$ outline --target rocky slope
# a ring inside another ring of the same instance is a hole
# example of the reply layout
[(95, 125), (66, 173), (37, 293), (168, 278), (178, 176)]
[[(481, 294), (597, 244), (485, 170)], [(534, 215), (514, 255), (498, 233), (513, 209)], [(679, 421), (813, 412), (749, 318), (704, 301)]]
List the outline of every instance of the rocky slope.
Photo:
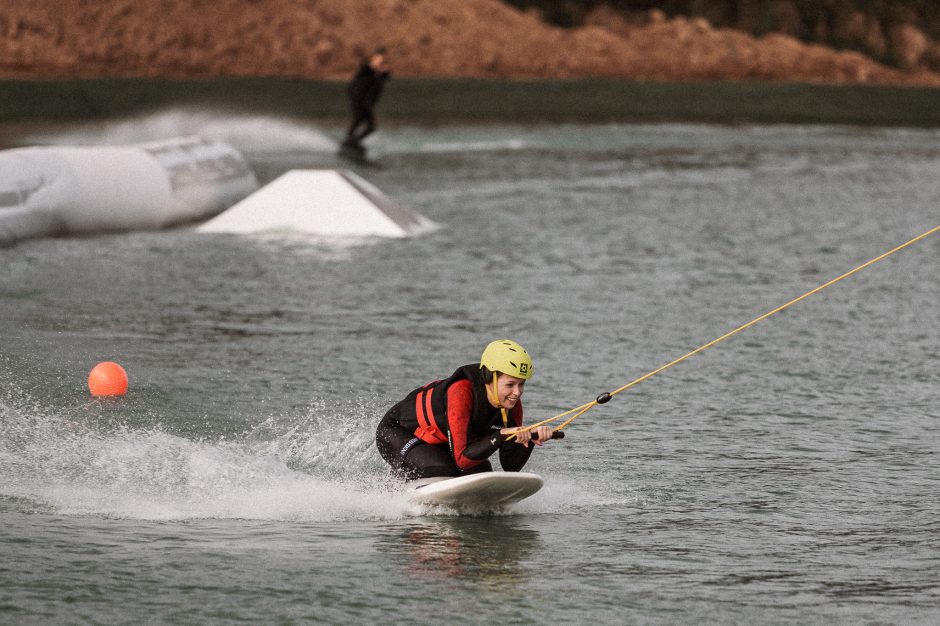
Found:
[[(855, 50), (892, 66), (907, 69), (922, 68), (940, 72), (940, 12), (936, 3), (921, 0), (657, 0), (606, 0), (626, 19), (644, 21), (650, 7), (657, 7), (670, 16), (680, 15), (705, 18), (714, 26), (736, 29), (757, 36), (773, 33), (788, 35), (805, 42), (810, 42), (845, 50)], [(570, 27), (582, 25), (596, 8), (605, 4), (603, 0), (502, 0), (520, 8), (538, 10), (548, 22)]]
[(857, 52), (839, 52), (776, 33), (756, 38), (739, 31), (713, 28), (705, 19), (668, 18), (654, 10), (641, 19), (628, 21), (604, 7), (594, 10), (579, 28), (563, 29), (545, 24), (534, 11), (524, 12), (495, 0), (114, 0), (102, 3), (83, 0), (33, 0), (0, 5), (0, 78), (63, 78), (117, 76), (159, 77), (292, 76), (315, 79), (347, 79), (361, 56), (379, 44), (386, 46), (397, 77), (458, 77), (496, 79), (563, 79), (593, 77), (647, 80), (762, 80), (852, 84), (876, 84), (940, 86), (940, 75), (929, 71), (890, 69)]

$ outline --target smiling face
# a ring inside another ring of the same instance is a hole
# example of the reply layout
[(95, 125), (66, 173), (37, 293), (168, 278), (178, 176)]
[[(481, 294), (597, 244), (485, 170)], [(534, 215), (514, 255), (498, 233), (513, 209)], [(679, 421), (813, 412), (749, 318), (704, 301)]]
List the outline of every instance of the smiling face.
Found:
[[(519, 401), (523, 395), (526, 380), (506, 374), (500, 374), (497, 380), (495, 397), (498, 399), (498, 405), (493, 406), (501, 406), (507, 409), (512, 409)], [(491, 405), (493, 403), (493, 383), (491, 382), (486, 384)]]

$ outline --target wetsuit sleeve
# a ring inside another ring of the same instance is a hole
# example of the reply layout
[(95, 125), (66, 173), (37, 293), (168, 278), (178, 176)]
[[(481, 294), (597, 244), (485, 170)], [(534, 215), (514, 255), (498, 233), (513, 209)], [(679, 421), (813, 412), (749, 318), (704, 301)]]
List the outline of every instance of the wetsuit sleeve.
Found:
[(447, 393), (447, 402), (448, 424), (450, 435), (451, 450), (457, 466), (462, 470), (468, 470), (478, 465), (498, 449), (500, 443), (498, 433), (495, 433), (495, 443), (486, 438), (470, 443), (469, 438), (469, 429), (473, 406), (473, 397), (471, 384), (469, 380), (460, 380), (449, 386)]
[[(535, 446), (533, 445), (526, 446), (512, 442), (504, 442), (500, 449), (500, 464), (504, 471), (517, 472), (521, 470), (528, 460)], [(521, 426), (523, 423), (523, 411), (521, 401), (509, 412), (509, 416), (514, 426)]]

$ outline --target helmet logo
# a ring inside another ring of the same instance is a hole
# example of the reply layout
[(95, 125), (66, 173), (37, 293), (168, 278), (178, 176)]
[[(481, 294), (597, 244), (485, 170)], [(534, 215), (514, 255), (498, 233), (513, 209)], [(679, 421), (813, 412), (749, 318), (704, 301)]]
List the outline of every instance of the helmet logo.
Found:
[(518, 365), (519, 374), (526, 375), (528, 372), (529, 367), (527, 363), (523, 362)]

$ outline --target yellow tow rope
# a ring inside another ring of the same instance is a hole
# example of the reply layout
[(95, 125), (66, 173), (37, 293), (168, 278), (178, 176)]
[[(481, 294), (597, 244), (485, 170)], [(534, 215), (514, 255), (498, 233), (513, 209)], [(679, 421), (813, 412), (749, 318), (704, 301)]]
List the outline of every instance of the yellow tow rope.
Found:
[(540, 422), (527, 426), (525, 430), (530, 430), (570, 415), (570, 417), (555, 428), (554, 431), (560, 431), (573, 421), (595, 406), (606, 403), (614, 396), (695, 355), (793, 305), (874, 264), (913, 244), (939, 231), (940, 225), (933, 228), (894, 248), (819, 286), (703, 345), (664, 365), (637, 378), (613, 391), (600, 394), (596, 399), (592, 401)]

